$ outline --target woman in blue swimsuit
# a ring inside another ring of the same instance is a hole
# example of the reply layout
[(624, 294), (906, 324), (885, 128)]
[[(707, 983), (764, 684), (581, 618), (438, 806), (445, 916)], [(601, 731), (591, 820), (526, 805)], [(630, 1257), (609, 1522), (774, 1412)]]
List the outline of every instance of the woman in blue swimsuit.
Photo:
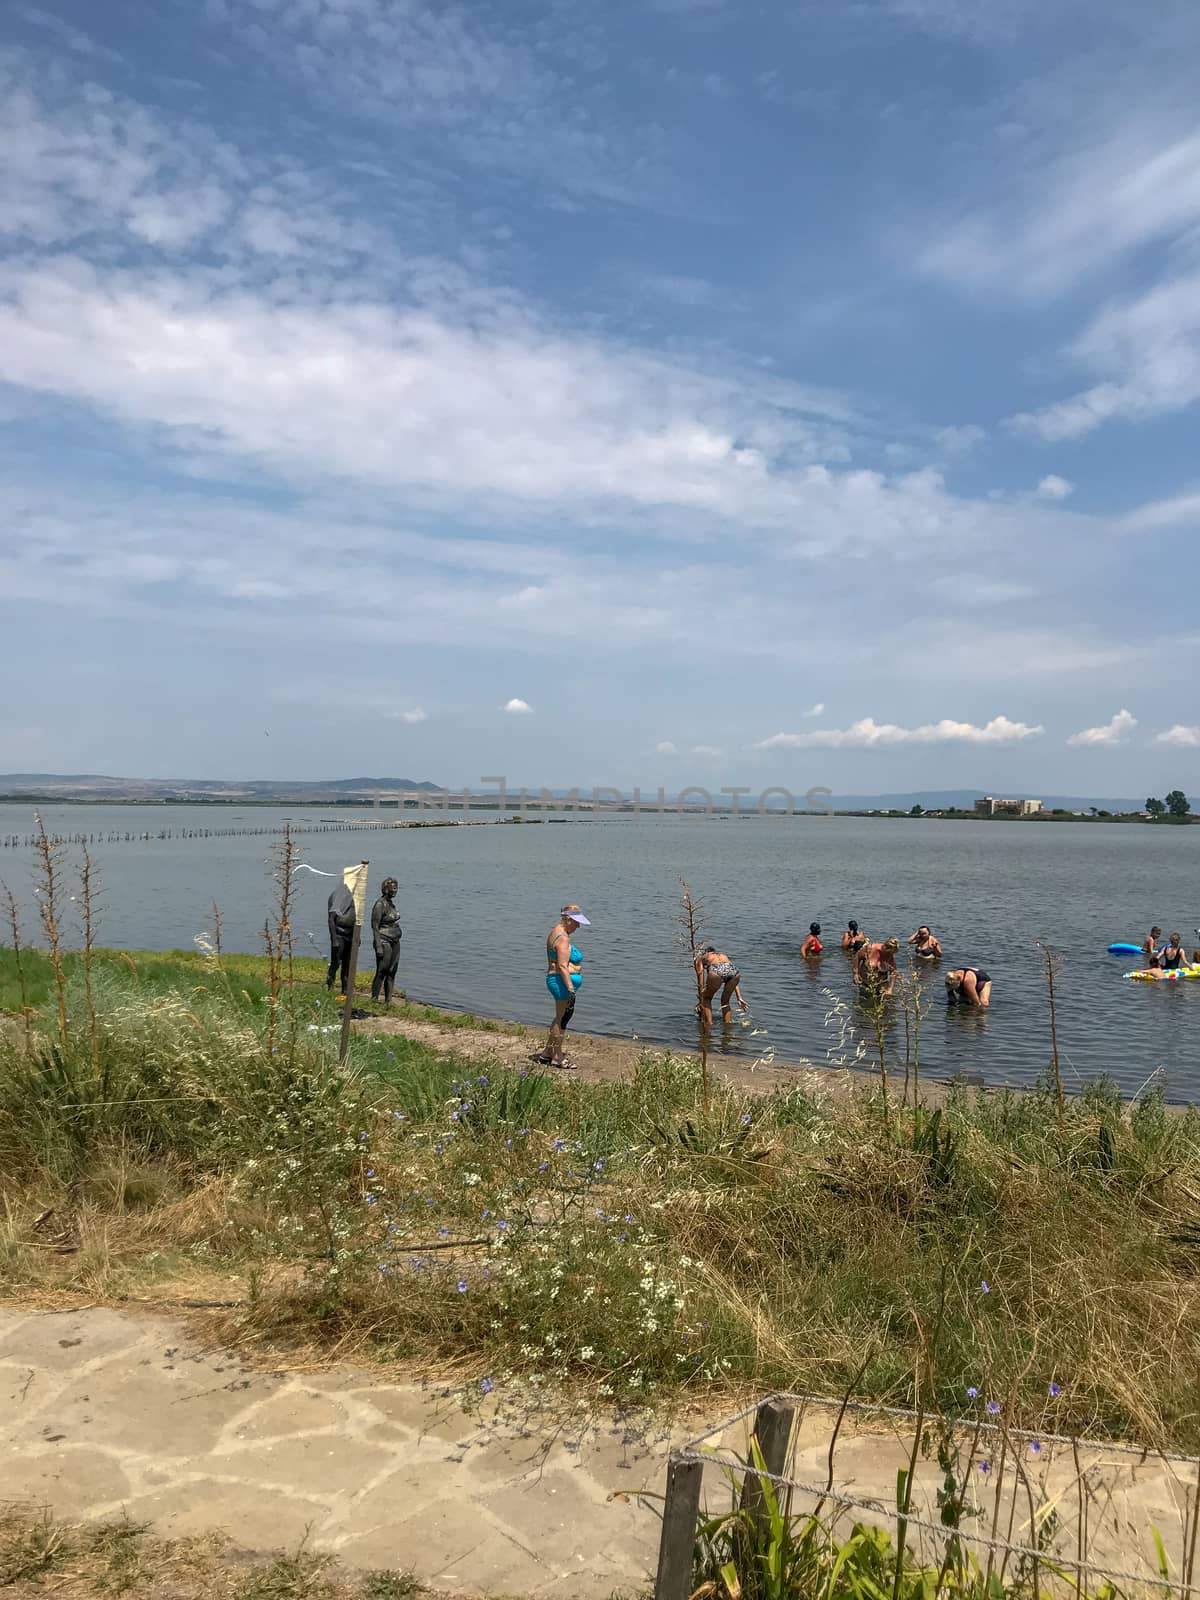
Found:
[(559, 921), (552, 930), (546, 941), (546, 954), (548, 965), (546, 985), (555, 1003), (555, 1015), (544, 1050), (530, 1058), (542, 1064), (562, 1069), (572, 1068), (575, 1064), (563, 1058), (564, 1035), (574, 1012), (576, 995), (582, 983), (582, 952), (573, 944), (573, 937), (578, 927), (591, 925), (577, 904), (563, 906)]

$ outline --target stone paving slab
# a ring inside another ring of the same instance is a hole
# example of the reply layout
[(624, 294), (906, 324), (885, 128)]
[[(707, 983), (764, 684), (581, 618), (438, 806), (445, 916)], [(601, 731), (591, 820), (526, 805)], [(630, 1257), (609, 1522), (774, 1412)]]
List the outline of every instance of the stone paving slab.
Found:
[(308, 1541), (354, 1567), (410, 1570), (435, 1589), (492, 1595), (605, 1600), (617, 1588), (645, 1588), (653, 1571), (659, 1529), (654, 1514), (611, 1492), (659, 1488), (666, 1442), (648, 1448), (601, 1433), (594, 1444), (537, 1438), (464, 1413), (445, 1392), (412, 1383), (390, 1383), (359, 1367), (307, 1375), (251, 1369), (233, 1353), (204, 1344), (203, 1334), (171, 1320), (103, 1309), (41, 1314), (0, 1307), (0, 1498), (37, 1500), (63, 1516), (85, 1520), (127, 1515), (167, 1537), (220, 1529), (248, 1549), (268, 1550)]
[[(168, 1538), (219, 1529), (252, 1551), (294, 1546), (304, 1539), (355, 1567), (409, 1570), (434, 1589), (536, 1600), (606, 1600), (614, 1592), (648, 1588), (657, 1554), (658, 1518), (637, 1503), (638, 1491), (661, 1492), (668, 1444), (697, 1436), (708, 1425), (694, 1415), (679, 1420), (672, 1440), (635, 1438), (619, 1419), (602, 1420), (582, 1441), (574, 1429), (541, 1435), (533, 1419), (509, 1423), (495, 1412), (466, 1416), (446, 1389), (384, 1380), (379, 1372), (349, 1366), (313, 1374), (261, 1371), (173, 1320), (103, 1309), (45, 1315), (0, 1306), (0, 1498), (32, 1498), (71, 1520), (130, 1515)], [(1100, 1558), (1140, 1571), (1152, 1522), (1162, 1533), (1175, 1570), (1181, 1554), (1183, 1476), (1154, 1457), (1132, 1460), (1103, 1445), (1085, 1451), (1084, 1468), (1096, 1506)], [(857, 1429), (848, 1422), (837, 1445), (836, 1487), (876, 1506), (885, 1524), (895, 1500), (897, 1468), (907, 1464), (910, 1442), (876, 1423)], [(814, 1404), (796, 1426), (793, 1474), (823, 1489), (835, 1413)], [(939, 1477), (936, 1461), (921, 1459), (916, 1474), (919, 1498), (932, 1508)], [(704, 1474), (709, 1507), (727, 1507), (730, 1488), (716, 1465)], [(739, 1423), (721, 1443), (744, 1457), (748, 1424)], [(1051, 1467), (1057, 1478), (1074, 1474), (1069, 1455)]]

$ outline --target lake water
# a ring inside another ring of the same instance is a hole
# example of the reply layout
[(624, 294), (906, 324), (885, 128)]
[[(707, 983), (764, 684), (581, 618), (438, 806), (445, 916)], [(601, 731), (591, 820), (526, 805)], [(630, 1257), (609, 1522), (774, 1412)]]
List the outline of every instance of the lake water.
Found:
[[(923, 920), (941, 937), (949, 964), (984, 965), (996, 980), (989, 1013), (946, 1008), (935, 969), (922, 1036), (922, 1070), (935, 1077), (977, 1073), (990, 1083), (1030, 1084), (1048, 1066), (1049, 1028), (1039, 937), (1062, 952), (1058, 1036), (1068, 1088), (1106, 1071), (1131, 1092), (1161, 1069), (1173, 1100), (1200, 1099), (1200, 983), (1136, 985), (1120, 976), (1135, 961), (1106, 954), (1109, 941), (1141, 938), (1152, 923), (1181, 932), (1190, 950), (1200, 918), (1200, 829), (807, 817), (770, 820), (641, 815), (573, 818), (565, 822), (299, 834), (300, 858), (328, 872), (369, 856), (372, 898), (384, 875), (398, 878), (403, 940), (399, 981), (415, 999), (540, 1024), (552, 1011), (544, 985), (544, 939), (562, 902), (576, 900), (594, 921), (578, 938), (586, 959), (576, 1024), (583, 1030), (673, 1044), (695, 1043), (694, 983), (674, 925), (681, 875), (704, 902), (706, 935), (739, 962), (753, 1021), (717, 1038), (719, 1047), (742, 1056), (823, 1061), (846, 1050), (828, 1016), (835, 997), (852, 1004), (855, 992), (837, 942), (849, 916), (874, 937), (906, 936)], [(257, 951), (271, 902), (270, 837), (257, 835), (93, 844), (103, 881), (101, 943), (150, 948), (190, 947), (219, 903), (226, 949)], [(66, 834), (282, 826), (288, 816), (302, 829), (319, 827), (321, 814), (303, 809), (42, 806), (48, 831)], [(331, 881), (300, 872), (294, 920), (298, 952), (326, 954), (325, 908)], [(28, 909), (27, 932), (34, 931), (30, 849), (0, 849), (0, 875)], [(798, 960), (797, 950), (811, 920), (821, 922), (829, 952), (816, 967)], [(30, 831), (32, 807), (0, 805), (0, 837)]]

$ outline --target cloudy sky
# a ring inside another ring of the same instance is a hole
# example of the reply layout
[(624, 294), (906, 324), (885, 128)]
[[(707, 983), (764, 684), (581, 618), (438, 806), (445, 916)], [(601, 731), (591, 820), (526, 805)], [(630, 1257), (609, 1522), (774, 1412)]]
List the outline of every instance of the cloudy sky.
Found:
[(217, 776), (399, 775), (475, 784), (484, 773), (553, 784), (827, 784), (840, 792), (944, 785), (1134, 795), (1197, 783), (1200, 491), (1200, 7), (1179, 0), (471, 0), (7, 0), (0, 29), (0, 612), (11, 676), (0, 714), (0, 769)]

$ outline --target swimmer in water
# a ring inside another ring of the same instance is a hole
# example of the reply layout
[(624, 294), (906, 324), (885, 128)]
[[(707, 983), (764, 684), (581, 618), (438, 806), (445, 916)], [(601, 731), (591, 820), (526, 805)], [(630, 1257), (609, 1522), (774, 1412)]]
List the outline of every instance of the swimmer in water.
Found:
[(805, 959), (814, 959), (820, 956), (823, 950), (823, 946), (820, 938), (821, 928), (819, 923), (815, 922), (810, 924), (810, 929), (800, 948), (800, 956)]
[(1169, 936), (1168, 943), (1161, 951), (1159, 957), (1159, 966), (1168, 971), (1178, 970), (1188, 965), (1186, 953), (1182, 946), (1180, 933), (1172, 932)]
[(992, 983), (990, 976), (983, 969), (972, 967), (962, 967), (946, 974), (947, 1003), (983, 1008), (989, 1008)]
[(1162, 936), (1162, 929), (1156, 926), (1151, 929), (1149, 936), (1143, 942), (1141, 950), (1147, 969), (1155, 969), (1161, 966), (1159, 946), (1158, 942)]
[(896, 957), (900, 942), (894, 936), (884, 941), (870, 943), (860, 957), (858, 965), (859, 983), (865, 999), (876, 1000), (890, 996), (894, 989), (898, 974)]
[(849, 920), (847, 930), (842, 936), (841, 945), (843, 952), (852, 959), (852, 977), (857, 984), (860, 976), (860, 962), (862, 953), (870, 943), (869, 937), (860, 931), (857, 921)]
[(723, 1023), (730, 1024), (732, 1020), (731, 1002), (735, 997), (742, 1013), (748, 1010), (748, 1003), (744, 1000), (740, 987), (740, 973), (728, 955), (707, 944), (695, 957), (695, 965), (700, 986), (699, 1010), (703, 1026), (707, 1031), (712, 1025), (712, 1003), (719, 991)]
[(913, 954), (923, 961), (930, 962), (940, 959), (943, 953), (939, 940), (932, 934), (928, 925), (922, 924), (908, 940), (908, 944), (913, 947)]

